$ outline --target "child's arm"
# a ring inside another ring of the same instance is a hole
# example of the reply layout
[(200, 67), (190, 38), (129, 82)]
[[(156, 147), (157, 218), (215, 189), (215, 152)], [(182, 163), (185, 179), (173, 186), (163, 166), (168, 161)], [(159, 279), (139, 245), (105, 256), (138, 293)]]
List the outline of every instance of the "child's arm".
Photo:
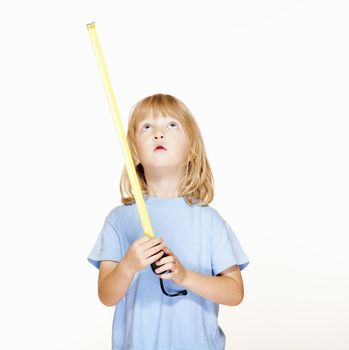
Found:
[(192, 291), (202, 297), (210, 300), (216, 303), (232, 306), (236, 306), (242, 301), (244, 294), (243, 282), (242, 279), (239, 266), (235, 265), (228, 268), (216, 276), (204, 275), (190, 270), (184, 267), (176, 255), (166, 246), (164, 250), (168, 256), (160, 259), (155, 265), (162, 266), (155, 270), (156, 273), (161, 273), (169, 269), (170, 273), (161, 274), (159, 277), (163, 279), (172, 279), (174, 283)]
[(126, 293), (136, 273), (150, 265), (161, 257), (165, 253), (162, 251), (164, 245), (161, 238), (150, 238), (144, 235), (133, 242), (130, 246), (125, 256), (118, 262), (102, 260), (99, 268), (98, 293), (101, 302), (107, 306), (113, 306), (119, 303)]
[(119, 302), (123, 297), (126, 293), (133, 278), (135, 273), (127, 268), (124, 264), (123, 259), (119, 263), (112, 261), (101, 261), (99, 270), (98, 289), (98, 295), (100, 300), (104, 305), (109, 306), (113, 306), (119, 303)]
[(240, 270), (237, 264), (228, 269), (216, 276), (205, 275), (186, 269), (185, 278), (181, 286), (188, 289), (204, 298), (208, 299), (216, 303), (231, 306), (236, 306), (242, 302), (244, 295), (244, 290)]

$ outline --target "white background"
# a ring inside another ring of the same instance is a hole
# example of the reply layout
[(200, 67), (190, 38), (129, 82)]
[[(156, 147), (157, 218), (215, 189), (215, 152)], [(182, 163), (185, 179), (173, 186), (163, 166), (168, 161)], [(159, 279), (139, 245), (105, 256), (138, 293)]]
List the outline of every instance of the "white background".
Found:
[(97, 296), (97, 269), (86, 261), (109, 210), (120, 204), (119, 181), (123, 163), (116, 134), (86, 27), (86, 23), (95, 22), (125, 129), (131, 107), (142, 98), (158, 92), (171, 94), (182, 100), (193, 113), (200, 127), (215, 180), (215, 199), (209, 204), (217, 209), (234, 230), (251, 262), (242, 272), (245, 288), (245, 299), (236, 307), (220, 306), (219, 322), (227, 338), (227, 349), (340, 350), (349, 349), (348, 202), (348, 79), (348, 9), (345, 1), (286, 0), (214, 1), (36, 1), (7, 1), (1, 4), (0, 106), (1, 192), (1, 326), (0, 349), (110, 349), (113, 309), (102, 305)]

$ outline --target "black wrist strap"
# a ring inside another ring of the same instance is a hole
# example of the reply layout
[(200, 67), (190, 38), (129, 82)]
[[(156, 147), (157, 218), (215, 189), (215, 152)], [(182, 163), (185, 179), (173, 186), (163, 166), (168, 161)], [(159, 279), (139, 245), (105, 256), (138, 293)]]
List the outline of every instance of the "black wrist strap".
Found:
[[(162, 291), (166, 296), (173, 297), (181, 295), (187, 295), (187, 290), (183, 290), (178, 292), (174, 294), (167, 293), (164, 287), (163, 279), (159, 278), (160, 280), (160, 286)], [(151, 265), (151, 267), (153, 271), (157, 276), (159, 274), (155, 272), (155, 269), (159, 268), (161, 266), (157, 266), (154, 261)], [(168, 254), (164, 253), (161, 257), (162, 258), (168, 256)], [(163, 273), (170, 272), (170, 270), (165, 270), (167, 271), (161, 272), (161, 274)]]

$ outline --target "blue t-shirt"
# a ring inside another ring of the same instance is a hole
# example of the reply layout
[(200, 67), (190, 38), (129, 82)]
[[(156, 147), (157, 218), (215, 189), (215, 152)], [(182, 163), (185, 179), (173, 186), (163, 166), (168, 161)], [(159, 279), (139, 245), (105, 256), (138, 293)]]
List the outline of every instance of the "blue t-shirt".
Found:
[[(112, 350), (225, 350), (225, 335), (218, 323), (219, 305), (194, 293), (187, 289), (188, 294), (172, 297), (163, 294), (160, 287), (160, 279), (149, 266), (135, 274), (127, 292), (115, 307), (112, 329)], [(183, 197), (171, 198), (162, 198), (143, 195), (155, 236), (162, 237), (164, 242), (177, 257), (185, 268), (206, 275), (216, 275), (233, 265), (238, 264), (241, 271), (249, 264), (249, 260), (231, 228), (215, 209), (207, 205), (188, 205)], [(107, 216), (97, 240), (87, 259), (98, 269), (102, 260), (110, 260), (118, 262), (124, 257), (130, 245), (144, 234), (136, 204), (121, 205), (114, 208)], [(169, 280), (163, 280), (165, 289), (170, 294), (186, 289)]]

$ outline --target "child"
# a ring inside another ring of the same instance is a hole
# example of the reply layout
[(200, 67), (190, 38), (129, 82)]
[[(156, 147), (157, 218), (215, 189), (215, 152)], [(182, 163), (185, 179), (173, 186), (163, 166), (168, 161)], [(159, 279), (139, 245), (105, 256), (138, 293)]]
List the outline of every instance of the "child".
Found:
[[(225, 335), (217, 321), (220, 304), (235, 306), (242, 302), (244, 291), (240, 271), (250, 263), (232, 229), (216, 210), (207, 204), (213, 200), (213, 179), (200, 131), (190, 111), (181, 101), (171, 95), (158, 94), (144, 98), (135, 105), (130, 115), (127, 137), (148, 212), (156, 238), (150, 238), (144, 234), (125, 166), (121, 175), (120, 188), (123, 205), (117, 206), (108, 214), (97, 240), (87, 260), (99, 269), (98, 294), (102, 303), (108, 306), (115, 306), (112, 331), (112, 350), (125, 350), (220, 350), (225, 349)], [(171, 298), (160, 290), (159, 278), (161, 278), (166, 290), (173, 294), (184, 289), (188, 292)], [(155, 262), (157, 267), (156, 275), (149, 266)]]

